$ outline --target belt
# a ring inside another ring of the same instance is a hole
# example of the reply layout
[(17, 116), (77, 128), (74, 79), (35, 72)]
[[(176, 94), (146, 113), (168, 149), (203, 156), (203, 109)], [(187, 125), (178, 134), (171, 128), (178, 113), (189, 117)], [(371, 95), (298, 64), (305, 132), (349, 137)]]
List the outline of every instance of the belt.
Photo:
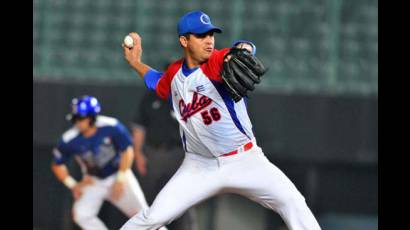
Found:
[[(244, 145), (240, 147), (243, 147), (243, 152), (250, 150), (253, 146), (253, 143), (251, 142), (249, 142)], [(236, 150), (234, 150), (228, 153), (221, 155), (224, 157), (234, 155), (238, 153), (238, 149)]]

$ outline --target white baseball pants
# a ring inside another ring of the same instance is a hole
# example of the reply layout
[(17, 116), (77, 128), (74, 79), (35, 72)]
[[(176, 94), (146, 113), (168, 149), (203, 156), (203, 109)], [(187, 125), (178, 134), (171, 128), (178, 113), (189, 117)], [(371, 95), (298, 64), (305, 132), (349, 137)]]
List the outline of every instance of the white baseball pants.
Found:
[(234, 193), (239, 194), (259, 203), (263, 206), (276, 212), (282, 217), (287, 226), (291, 230), (320, 230), (321, 228), (307, 205), (304, 198), (291, 181), (287, 178), (285, 174), (267, 159), (260, 148), (255, 145), (252, 149), (230, 156), (214, 158), (208, 158), (192, 153), (186, 153), (185, 159), (176, 173), (158, 194), (150, 208), (145, 208), (124, 224), (121, 230), (154, 230), (168, 224), (181, 215), (189, 208), (214, 195), (224, 193)]
[(100, 209), (104, 201), (107, 200), (122, 211), (126, 216), (131, 217), (143, 208), (147, 208), (148, 206), (143, 193), (137, 180), (131, 170), (127, 170), (125, 174), (126, 176), (124, 192), (119, 200), (113, 200), (111, 196), (111, 190), (116, 178), (116, 174), (110, 176), (104, 179), (100, 179), (96, 177), (93, 177), (95, 183), (85, 186), (82, 195), (78, 200), (74, 202), (72, 211), (74, 222), (80, 226), (83, 230), (106, 230), (107, 228), (103, 222), (97, 216)]

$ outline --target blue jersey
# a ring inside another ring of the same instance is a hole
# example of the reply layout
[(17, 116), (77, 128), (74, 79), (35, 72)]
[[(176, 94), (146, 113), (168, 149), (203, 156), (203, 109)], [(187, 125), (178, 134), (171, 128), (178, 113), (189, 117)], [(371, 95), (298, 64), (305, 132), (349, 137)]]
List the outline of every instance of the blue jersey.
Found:
[(64, 164), (69, 158), (74, 157), (79, 161), (80, 165), (88, 174), (96, 176), (100, 178), (104, 178), (111, 175), (117, 171), (119, 166), (120, 156), (122, 152), (132, 145), (131, 137), (127, 129), (117, 119), (105, 116), (97, 116), (96, 123), (97, 131), (92, 137), (85, 137), (74, 127), (64, 133), (57, 147), (53, 150), (54, 158), (54, 162), (57, 164)]

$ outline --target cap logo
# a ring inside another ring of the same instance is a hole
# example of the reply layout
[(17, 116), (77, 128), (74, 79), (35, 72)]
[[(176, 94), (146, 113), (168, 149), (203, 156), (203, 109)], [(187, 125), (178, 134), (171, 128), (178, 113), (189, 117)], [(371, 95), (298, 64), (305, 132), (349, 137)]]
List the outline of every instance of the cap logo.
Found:
[(204, 14), (203, 13), (200, 17), (200, 21), (204, 24), (210, 24), (210, 20), (209, 16), (208, 16)]

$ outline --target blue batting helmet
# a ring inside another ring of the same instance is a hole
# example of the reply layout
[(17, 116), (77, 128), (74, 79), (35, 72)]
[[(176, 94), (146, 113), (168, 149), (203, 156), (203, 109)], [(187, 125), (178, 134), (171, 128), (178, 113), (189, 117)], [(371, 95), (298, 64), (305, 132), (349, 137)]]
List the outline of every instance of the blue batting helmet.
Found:
[(71, 120), (75, 117), (84, 117), (95, 116), (99, 114), (101, 110), (101, 108), (100, 104), (96, 98), (92, 96), (86, 96), (88, 95), (77, 98), (72, 99), (71, 108), (71, 113), (66, 117), (70, 120)]

